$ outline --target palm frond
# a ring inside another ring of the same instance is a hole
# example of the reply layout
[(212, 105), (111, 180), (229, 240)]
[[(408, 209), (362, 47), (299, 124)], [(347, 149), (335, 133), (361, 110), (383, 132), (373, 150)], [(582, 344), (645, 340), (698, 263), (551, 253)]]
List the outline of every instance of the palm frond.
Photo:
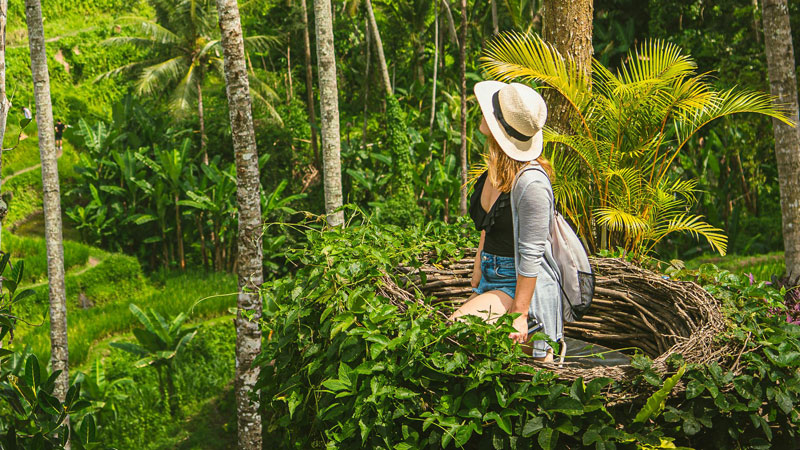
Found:
[(197, 98), (197, 82), (198, 68), (196, 63), (192, 63), (188, 68), (175, 89), (172, 96), (171, 107), (174, 111), (180, 114), (184, 113), (189, 110), (192, 106), (193, 101)]
[(256, 76), (249, 76), (251, 97), (253, 98), (253, 106), (264, 108), (268, 113), (279, 125), (283, 125), (283, 121), (280, 115), (272, 103), (278, 99), (278, 94), (266, 83)]
[(697, 66), (695, 62), (687, 55), (682, 54), (681, 48), (674, 44), (659, 40), (650, 40), (630, 53), (627, 61), (622, 63), (619, 73), (619, 77), (625, 85), (656, 80), (668, 80), (693, 74)]
[(668, 235), (675, 232), (688, 232), (698, 239), (701, 236), (705, 237), (712, 249), (718, 252), (723, 256), (726, 254), (727, 242), (727, 238), (722, 230), (711, 225), (704, 221), (702, 216), (682, 214), (671, 218), (666, 224), (657, 227), (653, 229), (651, 248)]
[(784, 112), (776, 108), (773, 103), (774, 98), (768, 94), (750, 91), (738, 91), (733, 88), (726, 91), (714, 92), (705, 108), (697, 110), (692, 114), (687, 114), (686, 120), (675, 122), (675, 129), (677, 138), (680, 142), (673, 154), (659, 172), (659, 179), (663, 175), (674, 159), (689, 139), (703, 127), (712, 121), (725, 116), (743, 113), (754, 113), (768, 116), (792, 126), (795, 125)]
[(623, 231), (632, 234), (640, 234), (648, 230), (650, 226), (647, 222), (640, 217), (625, 211), (612, 207), (599, 207), (594, 210), (593, 214), (599, 225), (613, 231)]
[(140, 29), (140, 31), (154, 41), (161, 44), (180, 44), (181, 40), (179, 36), (172, 31), (160, 25), (154, 21), (148, 18), (136, 16), (123, 16), (118, 19), (118, 23), (132, 25)]
[(576, 64), (572, 58), (565, 58), (553, 47), (537, 36), (512, 32), (500, 34), (490, 41), (481, 60), (481, 67), (493, 78), (505, 81), (518, 79), (537, 81), (548, 85), (562, 94), (577, 113), (581, 114), (590, 98), (589, 79), (584, 70)]
[(156, 41), (147, 37), (125, 36), (117, 36), (108, 38), (100, 42), (100, 45), (107, 46), (121, 46), (130, 45), (138, 48), (142, 48), (146, 49), (155, 47), (160, 44)]
[(243, 39), (245, 51), (249, 52), (253, 51), (258, 52), (265, 52), (281, 42), (280, 38), (276, 36), (260, 35), (255, 36), (250, 36)]
[(126, 73), (135, 73), (139, 72), (142, 68), (150, 66), (159, 62), (159, 60), (155, 59), (147, 59), (147, 60), (130, 63), (111, 70), (107, 72), (101, 74), (96, 77), (92, 82), (98, 82), (105, 79), (114, 77), (121, 74)]
[(137, 93), (144, 95), (149, 95), (164, 89), (170, 84), (181, 77), (186, 69), (187, 59), (183, 56), (177, 56), (161, 62), (144, 68), (136, 84)]

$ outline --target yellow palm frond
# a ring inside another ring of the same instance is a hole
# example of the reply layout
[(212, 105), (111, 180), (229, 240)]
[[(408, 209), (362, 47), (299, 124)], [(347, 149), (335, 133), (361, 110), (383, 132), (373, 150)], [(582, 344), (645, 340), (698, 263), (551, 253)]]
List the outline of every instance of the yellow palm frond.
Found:
[(659, 226), (654, 229), (651, 237), (652, 241), (650, 249), (668, 235), (674, 232), (687, 232), (691, 234), (696, 238), (703, 236), (708, 242), (712, 249), (718, 252), (723, 256), (726, 254), (727, 244), (727, 238), (724, 231), (705, 222), (702, 216), (696, 215), (680, 214), (670, 219), (665, 225)]
[(647, 231), (651, 227), (648, 223), (640, 217), (631, 213), (612, 207), (599, 207), (594, 210), (594, 216), (600, 226), (604, 227), (612, 231), (622, 231), (636, 235)]
[(577, 66), (573, 59), (564, 57), (553, 47), (537, 36), (512, 32), (500, 34), (490, 41), (481, 60), (481, 66), (490, 77), (505, 81), (511, 81), (515, 79), (532, 80), (544, 83), (556, 90), (564, 96), (578, 114), (582, 112), (590, 98), (590, 80), (583, 69)]
[(693, 74), (697, 65), (688, 55), (684, 55), (679, 47), (671, 43), (659, 40), (650, 40), (630, 54), (628, 60), (622, 64), (619, 73), (619, 78), (626, 84), (645, 82), (649, 80), (668, 80)]

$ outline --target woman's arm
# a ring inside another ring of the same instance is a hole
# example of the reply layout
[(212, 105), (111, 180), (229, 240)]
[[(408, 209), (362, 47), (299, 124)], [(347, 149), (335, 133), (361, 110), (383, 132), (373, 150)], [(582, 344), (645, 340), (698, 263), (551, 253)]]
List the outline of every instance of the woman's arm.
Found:
[(534, 293), (537, 279), (536, 277), (529, 277), (522, 275), (518, 275), (514, 299), (511, 307), (508, 312), (511, 313), (520, 313), (521, 315), (514, 320), (513, 325), (517, 332), (509, 334), (509, 337), (516, 342), (523, 343), (527, 342), (528, 328), (528, 314), (530, 303)]
[(515, 333), (510, 333), (509, 337), (518, 342), (525, 342), (527, 338), (528, 325), (527, 318), (530, 305), (534, 292), (539, 269), (544, 253), (550, 230), (550, 211), (552, 207), (552, 201), (546, 185), (546, 181), (537, 179), (538, 172), (530, 171), (523, 174), (518, 181), (514, 193), (519, 228), (516, 245), (519, 257), (517, 269), (517, 285), (515, 293), (515, 297), (509, 312), (523, 314), (514, 321)]
[(477, 288), (479, 284), (482, 275), (481, 270), (480, 258), (484, 245), (486, 231), (482, 230), (481, 233), (480, 240), (476, 255), (474, 259), (474, 264), (472, 277), (471, 284), (472, 287)]

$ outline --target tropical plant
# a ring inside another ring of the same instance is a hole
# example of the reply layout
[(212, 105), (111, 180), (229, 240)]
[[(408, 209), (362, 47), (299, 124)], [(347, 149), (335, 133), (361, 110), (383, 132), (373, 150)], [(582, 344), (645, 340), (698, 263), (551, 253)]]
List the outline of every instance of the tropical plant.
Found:
[(188, 342), (192, 340), (197, 333), (197, 327), (183, 327), (184, 322), (189, 318), (186, 314), (181, 313), (168, 321), (152, 308), (148, 308), (147, 314), (131, 302), (129, 309), (144, 327), (134, 329), (133, 333), (139, 343), (123, 342), (111, 342), (111, 346), (140, 357), (135, 366), (139, 368), (148, 367), (154, 368), (157, 373), (162, 404), (167, 407), (167, 395), (169, 396), (168, 403), (170, 414), (176, 416), (179, 411), (179, 401), (174, 381), (174, 364), (175, 358)]
[(515, 33), (500, 35), (488, 45), (482, 64), (489, 76), (506, 81), (518, 80), (537, 81), (559, 92), (570, 104), (572, 133), (559, 133), (546, 127), (544, 132), (549, 154), (558, 173), (553, 188), (560, 208), (576, 226), (579, 233), (592, 250), (621, 247), (636, 256), (649, 253), (672, 232), (686, 232), (705, 238), (714, 250), (725, 255), (727, 242), (723, 231), (706, 223), (701, 216), (688, 213), (696, 199), (696, 180), (683, 180), (671, 165), (693, 136), (705, 125), (718, 118), (740, 113), (758, 113), (788, 122), (786, 116), (774, 107), (768, 95), (736, 89), (717, 91), (709, 84), (707, 74), (696, 74), (696, 63), (676, 46), (665, 42), (653, 41), (644, 44), (624, 62), (615, 74), (598, 62), (594, 61), (591, 80), (568, 58), (564, 58), (552, 47), (537, 37)]
[[(103, 41), (106, 45), (119, 46), (133, 45), (150, 51), (148, 58), (118, 67), (97, 77), (96, 81), (123, 73), (132, 73), (137, 76), (136, 91), (138, 95), (145, 96), (171, 90), (170, 109), (179, 116), (184, 116), (196, 101), (200, 132), (201, 151), (204, 163), (209, 161), (206, 146), (206, 133), (203, 102), (203, 84), (210, 73), (222, 74), (223, 63), (218, 36), (216, 6), (214, 0), (149, 0), (156, 12), (156, 20), (143, 17), (122, 17), (121, 23), (133, 25), (142, 33), (137, 36), (116, 36)], [(271, 102), (276, 96), (273, 90), (254, 76), (252, 86), (251, 95), (263, 104), (277, 121), (281, 120)], [(245, 38), (245, 46), (261, 52), (278, 41), (276, 37), (260, 35)]]
[[(63, 402), (54, 395), (56, 381), (60, 374), (60, 369), (50, 373), (40, 365), (37, 357), (30, 353), (0, 348), (0, 397), (7, 402), (11, 414), (0, 423), (0, 448), (14, 449), (19, 448), (61, 449), (70, 439), (74, 449), (94, 448), (95, 440), (94, 416), (88, 414), (70, 430), (66, 417), (84, 411), (91, 403), (80, 398), (81, 384), (77, 381), (69, 387)], [(0, 252), (0, 276), (2, 280), (0, 291), (0, 343), (8, 335), (11, 341), (18, 320), (11, 309), (22, 300), (35, 295), (32, 289), (19, 290), (24, 274), (24, 261), (19, 261), (12, 266), (9, 253)]]
[(124, 386), (133, 384), (133, 380), (128, 377), (124, 377), (109, 379), (106, 376), (106, 371), (101, 359), (97, 358), (89, 369), (88, 373), (78, 372), (73, 382), (80, 383), (82, 387), (81, 393), (83, 398), (92, 404), (91, 410), (94, 414), (99, 424), (107, 423), (107, 421), (116, 420), (118, 415), (118, 404), (125, 401), (129, 396), (121, 389)]

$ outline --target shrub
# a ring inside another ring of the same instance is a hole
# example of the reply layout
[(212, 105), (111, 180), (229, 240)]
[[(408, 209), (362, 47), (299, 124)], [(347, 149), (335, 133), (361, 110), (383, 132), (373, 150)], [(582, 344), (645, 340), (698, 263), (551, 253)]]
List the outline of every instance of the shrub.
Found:
[[(697, 272), (679, 272), (672, 276), (695, 279), (723, 301), (729, 324), (723, 337), (738, 353), (722, 357), (733, 361), (728, 372), (715, 363), (709, 365), (685, 364), (680, 354), (668, 360), (676, 374), (666, 381), (653, 370), (650, 358), (635, 355), (632, 362), (636, 374), (621, 384), (606, 378), (568, 381), (559, 378), (557, 373), (526, 363), (521, 351), (508, 341), (509, 315), (493, 326), (480, 323), (446, 323), (440, 316), (414, 303), (404, 313), (381, 294), (381, 283), (400, 262), (412, 265), (421, 252), (433, 252), (441, 259), (458, 253), (464, 242), (459, 227), (401, 230), (364, 225), (324, 233), (308, 232), (309, 246), (294, 252), (294, 261), (303, 266), (294, 277), (265, 284), (264, 328), (270, 335), (259, 362), (262, 366), (261, 394), (271, 418), (268, 427), (286, 447), (403, 448), (474, 446), (501, 448), (572, 448), (591, 445), (600, 448), (683, 445), (718, 448), (780, 446), (791, 442), (800, 419), (796, 405), (800, 388), (800, 328), (787, 324), (782, 316), (769, 313), (781, 305), (780, 293), (707, 266)], [(646, 394), (629, 401), (608, 402), (613, 393), (632, 390)], [(641, 402), (649, 393), (661, 389), (646, 403)], [(685, 384), (670, 395), (679, 378)]]

